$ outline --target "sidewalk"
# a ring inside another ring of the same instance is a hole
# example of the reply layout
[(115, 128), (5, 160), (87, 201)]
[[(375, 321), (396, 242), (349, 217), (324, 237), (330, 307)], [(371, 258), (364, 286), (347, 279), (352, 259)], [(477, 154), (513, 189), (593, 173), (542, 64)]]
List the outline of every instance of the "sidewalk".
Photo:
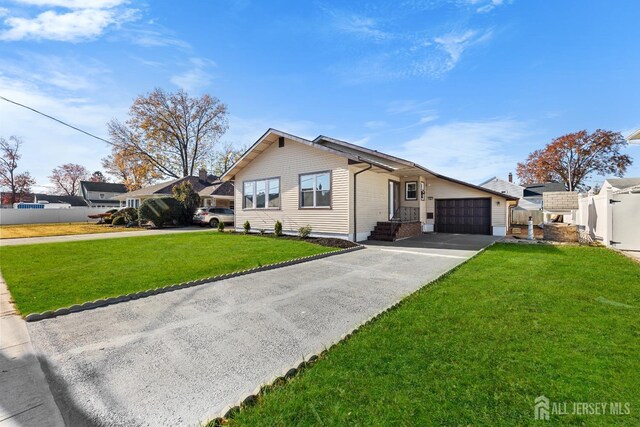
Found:
[(36, 237), (8, 239), (0, 239), (0, 246), (26, 245), (31, 244), (65, 242), (91, 240), (118, 238), (126, 237), (145, 236), (168, 234), (178, 233), (212, 231), (212, 228), (202, 227), (188, 227), (190, 228), (167, 229), (153, 229), (137, 231), (131, 231), (108, 233), (98, 233), (58, 236)]
[(64, 426), (62, 417), (52, 395), (33, 348), (25, 322), (16, 312), (10, 301), (10, 295), (4, 281), (0, 276), (0, 427), (36, 425), (41, 426)]

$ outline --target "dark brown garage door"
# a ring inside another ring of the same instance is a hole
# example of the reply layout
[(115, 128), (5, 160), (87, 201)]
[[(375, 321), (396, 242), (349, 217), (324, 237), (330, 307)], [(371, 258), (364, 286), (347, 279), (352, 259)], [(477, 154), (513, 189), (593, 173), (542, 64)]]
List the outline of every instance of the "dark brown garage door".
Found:
[(445, 233), (480, 234), (491, 234), (491, 198), (469, 198), (467, 199), (437, 199), (435, 202), (435, 231)]

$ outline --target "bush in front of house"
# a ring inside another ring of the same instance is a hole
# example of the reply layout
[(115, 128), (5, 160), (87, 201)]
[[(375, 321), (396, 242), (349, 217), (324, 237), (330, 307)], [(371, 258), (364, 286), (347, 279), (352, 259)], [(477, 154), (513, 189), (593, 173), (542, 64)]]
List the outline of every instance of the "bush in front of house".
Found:
[(245, 235), (249, 233), (251, 229), (251, 225), (249, 221), (247, 219), (243, 225)]
[(160, 198), (150, 198), (143, 201), (138, 210), (140, 221), (148, 221), (157, 227), (161, 227), (166, 224), (179, 224), (184, 217), (183, 205), (172, 197), (162, 197)]
[(139, 221), (138, 220), (139, 218), (138, 210), (132, 207), (128, 207), (118, 211), (112, 215), (112, 225), (124, 225)]
[(218, 222), (217, 228), (218, 232), (224, 232), (225, 226), (224, 222), (220, 221), (221, 222)]
[(312, 229), (311, 225), (307, 225), (298, 229), (298, 234), (300, 238), (305, 239), (309, 237), (312, 231)]
[(274, 233), (276, 237), (278, 237), (282, 235), (282, 224), (279, 220), (275, 222), (274, 229)]
[(188, 225), (193, 223), (193, 217), (201, 202), (201, 198), (197, 192), (193, 190), (191, 182), (185, 180), (172, 188), (172, 195), (182, 206), (181, 216), (179, 220), (181, 224)]

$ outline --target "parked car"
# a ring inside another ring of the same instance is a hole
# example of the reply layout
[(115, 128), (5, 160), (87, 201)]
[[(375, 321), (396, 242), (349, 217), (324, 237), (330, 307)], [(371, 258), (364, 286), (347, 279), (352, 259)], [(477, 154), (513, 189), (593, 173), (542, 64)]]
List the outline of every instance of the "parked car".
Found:
[(226, 224), (234, 224), (234, 210), (227, 208), (205, 207), (197, 210), (193, 218), (193, 222), (202, 226), (207, 225), (213, 227), (217, 227), (219, 222), (222, 222)]

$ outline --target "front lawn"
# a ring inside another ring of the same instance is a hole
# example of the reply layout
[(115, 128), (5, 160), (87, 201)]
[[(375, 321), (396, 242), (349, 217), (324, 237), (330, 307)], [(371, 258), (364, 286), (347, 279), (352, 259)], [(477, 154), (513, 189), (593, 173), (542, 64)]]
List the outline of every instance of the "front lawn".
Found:
[[(601, 248), (497, 244), (446, 277), (416, 293), (344, 342), (334, 347), (315, 364), (284, 385), (274, 387), (251, 406), (232, 417), (230, 425), (426, 425), (591, 425), (640, 425), (640, 266), (618, 254)], [(566, 411), (573, 412), (573, 402), (620, 402), (622, 411), (630, 410), (630, 415), (551, 415), (550, 422), (534, 420), (534, 399), (542, 394), (553, 402), (566, 402)]]
[(212, 232), (187, 233), (72, 242), (0, 247), (0, 268), (16, 305), (23, 315), (64, 307), (85, 302), (213, 276), (310, 255), (328, 252), (334, 249), (301, 241)]
[(110, 225), (101, 225), (93, 223), (50, 223), (46, 224), (35, 224), (3, 225), (0, 226), (0, 239), (58, 236), (84, 234), (107, 233), (114, 232), (143, 230), (143, 228), (135, 227), (126, 228), (124, 227), (113, 227)]

